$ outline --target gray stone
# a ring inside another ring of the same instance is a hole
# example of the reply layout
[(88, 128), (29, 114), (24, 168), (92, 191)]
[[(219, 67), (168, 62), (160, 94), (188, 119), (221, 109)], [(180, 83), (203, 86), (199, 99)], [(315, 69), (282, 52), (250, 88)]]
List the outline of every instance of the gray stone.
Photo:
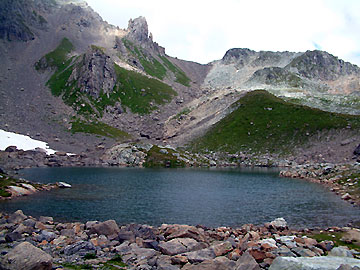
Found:
[(178, 254), (183, 253), (187, 251), (187, 248), (182, 244), (178, 238), (174, 239), (173, 239), (167, 242), (160, 242), (159, 247), (159, 249), (163, 254), (172, 256)]
[(171, 259), (170, 256), (162, 255), (158, 257), (156, 261), (156, 266), (158, 266), (154, 269), (171, 270), (176, 270), (180, 269), (179, 266), (175, 265), (172, 265)]
[(112, 235), (117, 234), (121, 231), (120, 230), (118, 226), (114, 220), (108, 220), (108, 221), (97, 223), (92, 226), (90, 230), (90, 233), (96, 233), (99, 235), (103, 235), (108, 236)]
[(206, 260), (210, 260), (215, 258), (216, 256), (213, 250), (209, 248), (200, 250), (196, 251), (190, 252), (184, 254), (187, 258), (190, 263), (200, 263)]
[(181, 269), (186, 270), (230, 270), (235, 269), (236, 263), (233, 261), (231, 261), (225, 257), (218, 257), (212, 260), (208, 260), (204, 261), (201, 263), (193, 265), (189, 264), (186, 265)]
[(330, 256), (334, 256), (343, 257), (353, 258), (353, 255), (350, 250), (346, 247), (334, 247), (329, 253), (328, 255)]
[(42, 240), (47, 240), (45, 241), (50, 242), (56, 238), (56, 234), (55, 233), (44, 230), (43, 230), (39, 236), (39, 242), (44, 241)]
[(297, 247), (290, 250), (295, 253), (297, 255), (301, 257), (313, 257), (317, 255), (312, 251), (311, 250), (299, 247)]
[(21, 223), (19, 225), (13, 232), (17, 232), (21, 234), (26, 233), (31, 234), (34, 230), (33, 228), (26, 226)]
[(5, 239), (8, 242), (13, 242), (21, 239), (22, 237), (22, 235), (18, 232), (14, 232), (6, 234)]
[(236, 270), (260, 270), (260, 268), (258, 264), (252, 256), (247, 252), (240, 257), (236, 263)]
[(35, 227), (36, 221), (32, 219), (28, 219), (24, 220), (22, 224), (25, 226), (33, 228)]
[(126, 241), (135, 242), (135, 234), (133, 232), (129, 231), (122, 230), (118, 233), (118, 237), (119, 241)]
[(23, 242), (17, 246), (7, 254), (1, 260), (0, 269), (9, 270), (52, 270), (52, 257), (40, 249), (35, 247), (28, 242)]
[(27, 219), (27, 216), (23, 214), (22, 210), (17, 210), (17, 211), (10, 215), (9, 219), (8, 220), (9, 223), (20, 223), (26, 219)]
[(290, 257), (277, 257), (270, 266), (269, 270), (295, 270), (299, 269), (304, 270), (335, 270), (339, 268), (343, 264), (349, 265), (352, 267), (356, 266), (360, 267), (360, 260), (352, 258), (339, 257), (333, 256), (323, 256), (321, 257), (313, 257), (309, 258), (301, 257), (296, 258)]
[(39, 219), (40, 222), (44, 224), (53, 224), (53, 217), (41, 216)]
[(284, 218), (276, 218), (274, 221), (270, 222), (270, 224), (273, 228), (278, 229), (283, 229), (287, 228), (287, 223)]
[(352, 267), (349, 265), (344, 264), (340, 265), (340, 267), (336, 270), (356, 270), (360, 269), (360, 268), (359, 268), (355, 266), (356, 267)]
[(62, 229), (60, 233), (62, 236), (72, 237), (75, 236), (75, 231), (72, 229)]
[(84, 241), (80, 241), (76, 243), (65, 247), (64, 252), (65, 255), (67, 256), (75, 254), (77, 254), (81, 256), (83, 256), (90, 252), (95, 250), (95, 246), (90, 242)]

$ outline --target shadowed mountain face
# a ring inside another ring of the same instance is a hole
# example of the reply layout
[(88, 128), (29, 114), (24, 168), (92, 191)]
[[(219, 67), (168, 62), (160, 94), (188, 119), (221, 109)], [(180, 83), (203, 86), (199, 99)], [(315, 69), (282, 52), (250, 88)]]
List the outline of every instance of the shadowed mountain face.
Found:
[(0, 38), (9, 40), (10, 41), (29, 41), (35, 39), (35, 34), (31, 28), (45, 30), (47, 25), (47, 22), (43, 15), (45, 12), (54, 6), (54, 2), (44, 0), (40, 0), (36, 2), (23, 0), (4, 0), (0, 2)]
[[(167, 55), (164, 48), (155, 42), (144, 17), (129, 19), (128, 29), (121, 29), (106, 22), (83, 1), (53, 0), (5, 0), (0, 2), (0, 54), (3, 60), (0, 70), (0, 115), (0, 128), (32, 135), (49, 142), (52, 147), (74, 152), (93, 147), (104, 140), (105, 144), (114, 144), (113, 138), (99, 138), (97, 130), (107, 125), (130, 134), (133, 140), (139, 139), (159, 143), (170, 143), (181, 145), (204, 133), (207, 129), (233, 111), (232, 105), (249, 90), (264, 89), (291, 102), (327, 110), (359, 114), (360, 68), (322, 51), (308, 51), (304, 53), (259, 51), (235, 48), (226, 52), (223, 58), (206, 65), (181, 60)], [(87, 137), (73, 128), (74, 123), (85, 123), (93, 129), (80, 129), (88, 133)]]

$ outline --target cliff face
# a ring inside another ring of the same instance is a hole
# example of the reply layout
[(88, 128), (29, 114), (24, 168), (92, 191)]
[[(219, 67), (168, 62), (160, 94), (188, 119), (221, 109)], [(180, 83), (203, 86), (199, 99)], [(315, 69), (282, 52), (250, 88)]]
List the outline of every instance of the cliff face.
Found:
[(95, 99), (99, 98), (101, 94), (109, 95), (113, 92), (116, 81), (116, 76), (114, 67), (114, 63), (112, 62), (110, 57), (104, 53), (103, 49), (93, 46), (83, 55), (81, 60), (77, 64), (73, 70), (71, 75), (69, 81), (77, 81), (77, 87), (82, 93), (86, 93), (95, 98)]
[(10, 41), (29, 41), (34, 39), (36, 34), (35, 35), (34, 30), (42, 29), (42, 30), (46, 29), (47, 25), (47, 21), (43, 15), (45, 13), (55, 5), (50, 1), (43, 0), (35, 2), (31, 1), (21, 0), (4, 0), (0, 2), (0, 39), (6, 39)]

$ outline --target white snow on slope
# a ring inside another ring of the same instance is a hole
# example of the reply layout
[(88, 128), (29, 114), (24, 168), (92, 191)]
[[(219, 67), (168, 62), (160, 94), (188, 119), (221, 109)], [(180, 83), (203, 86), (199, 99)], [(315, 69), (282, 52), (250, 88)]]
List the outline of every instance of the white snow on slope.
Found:
[(4, 150), (9, 146), (15, 146), (19, 149), (25, 150), (33, 150), (36, 148), (41, 148), (45, 150), (48, 155), (53, 154), (57, 151), (54, 150), (49, 148), (49, 147), (46, 142), (35, 140), (27, 136), (14, 133), (5, 131), (0, 129), (0, 150)]

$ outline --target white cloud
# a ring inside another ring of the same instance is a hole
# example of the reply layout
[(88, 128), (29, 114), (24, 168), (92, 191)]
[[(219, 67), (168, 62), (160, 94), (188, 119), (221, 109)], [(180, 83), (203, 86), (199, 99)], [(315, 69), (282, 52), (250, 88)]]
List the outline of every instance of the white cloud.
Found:
[(304, 0), (300, 1), (276, 0), (227, 0), (217, 1), (191, 0), (175, 1), (155, 0), (151, 1), (139, 0), (88, 0), (89, 5), (93, 7), (104, 19), (113, 24), (126, 28), (128, 20), (139, 16), (145, 16), (147, 20), (155, 41), (166, 48), (166, 52), (170, 55), (189, 60), (205, 63), (221, 58), (228, 49), (236, 47), (258, 50), (289, 51), (303, 51), (315, 49), (319, 47), (345, 60), (359, 64), (360, 42), (360, 0)]

